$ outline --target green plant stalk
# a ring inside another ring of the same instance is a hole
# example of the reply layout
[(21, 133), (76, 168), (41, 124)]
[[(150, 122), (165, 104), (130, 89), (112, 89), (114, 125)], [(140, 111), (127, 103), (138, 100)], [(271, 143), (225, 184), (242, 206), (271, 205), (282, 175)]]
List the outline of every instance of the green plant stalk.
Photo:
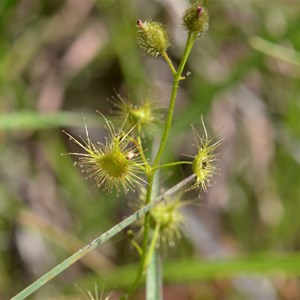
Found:
[[(147, 267), (146, 274), (146, 300), (162, 300), (162, 280), (161, 271), (162, 267), (159, 253), (159, 249), (153, 246), (153, 252), (151, 255), (151, 244), (148, 254), (150, 258), (149, 266)], [(159, 171), (155, 173), (155, 175), (152, 190), (152, 197), (154, 198), (159, 195), (159, 183), (160, 173)], [(157, 239), (154, 234), (152, 237), (152, 244), (155, 246)], [(160, 232), (158, 229), (158, 235)], [(144, 264), (147, 265), (148, 263)]]
[(79, 260), (84, 256), (95, 249), (102, 244), (139, 219), (150, 211), (154, 207), (168, 197), (175, 193), (181, 189), (195, 178), (195, 174), (193, 174), (188, 177), (180, 182), (158, 197), (157, 197), (147, 205), (137, 211), (101, 235), (95, 239), (90, 243), (66, 259), (58, 265), (49, 271), (34, 282), (10, 300), (22, 300), (29, 296), (48, 282), (54, 278), (61, 273), (70, 266)]
[(189, 55), (197, 36), (196, 35), (195, 33), (189, 32), (185, 48), (184, 53), (179, 66), (174, 78), (168, 111), (166, 122), (163, 134), (161, 140), (160, 145), (153, 164), (152, 168), (155, 168), (159, 163), (161, 157), (166, 145), (170, 130), (172, 122), (175, 104), (177, 94), (182, 73)]
[(133, 240), (130, 241), (132, 246), (135, 248), (139, 255), (140, 256), (142, 256), (142, 249), (138, 243), (137, 243)]
[(147, 277), (146, 284), (146, 300), (162, 300), (163, 298), (162, 285), (162, 273), (161, 271), (162, 267), (161, 262), (161, 258), (157, 249), (155, 249), (152, 256), (148, 267), (147, 270), (146, 279)]
[[(150, 175), (148, 175), (148, 183), (146, 196), (146, 200), (145, 204), (147, 205), (151, 202), (152, 188), (154, 176), (162, 154), (165, 148), (169, 134), (172, 122), (175, 104), (177, 93), (179, 87), (179, 83), (182, 78), (181, 76), (187, 60), (197, 36), (195, 33), (189, 32), (188, 35), (184, 52), (179, 66), (174, 78), (167, 117), (166, 123), (164, 129), (159, 148), (154, 160), (152, 167), (152, 171)], [(144, 223), (144, 231), (142, 247), (142, 254), (137, 275), (135, 280), (130, 288), (126, 294), (122, 296), (121, 300), (126, 299), (135, 291), (143, 274), (144, 270), (145, 261), (147, 256), (148, 240), (149, 230), (149, 215), (146, 213)]]
[(177, 72), (171, 60), (166, 52), (163, 52), (162, 55), (169, 67), (173, 75), (174, 76), (175, 76)]
[(153, 233), (153, 238), (152, 236), (151, 244), (150, 244), (148, 252), (144, 262), (143, 269), (146, 270), (148, 266), (156, 245), (159, 237), (160, 224), (157, 224)]
[(176, 161), (178, 162), (166, 163), (168, 164), (159, 165), (154, 168), (151, 169), (154, 170), (155, 170), (163, 168), (172, 167), (178, 165), (188, 164), (190, 165), (193, 163), (190, 161)]
[[(128, 298), (136, 289), (139, 283), (144, 271), (144, 263), (146, 258), (148, 245), (149, 223), (149, 214), (147, 213), (145, 214), (144, 223), (144, 231), (142, 245), (142, 253), (139, 265), (139, 268), (135, 279), (133, 283), (128, 290), (127, 293), (122, 296), (121, 300), (129, 299)], [(154, 201), (149, 201), (151, 200), (152, 188), (154, 176), (153, 172), (151, 172), (151, 173), (148, 177), (148, 181), (146, 197), (146, 206), (152, 203)]]

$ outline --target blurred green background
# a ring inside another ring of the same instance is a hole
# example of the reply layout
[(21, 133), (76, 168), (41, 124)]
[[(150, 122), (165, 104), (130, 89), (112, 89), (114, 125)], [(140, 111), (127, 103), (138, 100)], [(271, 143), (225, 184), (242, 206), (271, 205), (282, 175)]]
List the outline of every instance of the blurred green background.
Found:
[[(164, 294), (166, 299), (300, 299), (300, 216), (300, 0), (209, 0), (208, 5), (210, 13), (210, 29), (206, 36), (197, 42), (184, 72), (192, 72), (180, 88), (169, 146), (164, 156), (165, 162), (184, 158), (183, 153), (192, 155), (194, 151), (191, 124), (203, 135), (200, 119), (202, 113), (211, 139), (226, 138), (221, 146), (218, 164), (221, 170), (206, 194), (190, 193), (184, 196), (194, 204), (184, 210), (186, 221), (183, 238), (175, 248), (162, 255), (166, 260)], [(117, 197), (96, 189), (94, 183), (85, 179), (79, 168), (73, 166), (73, 157), (60, 154), (80, 150), (62, 134), (62, 128), (76, 136), (83, 134), (83, 114), (93, 140), (103, 140), (103, 120), (95, 111), (109, 115), (114, 106), (108, 100), (116, 91), (134, 103), (150, 97), (163, 107), (167, 107), (172, 78), (164, 60), (145, 57), (135, 44), (136, 19), (154, 19), (166, 24), (172, 43), (169, 53), (175, 65), (179, 63), (186, 37), (180, 25), (180, 17), (189, 2), (182, 0), (98, 0), (1, 0), (0, 5), (0, 279), (0, 299), (8, 299), (52, 267), (132, 212), (129, 203), (138, 197), (136, 193)], [(135, 275), (137, 256), (127, 241), (125, 233), (121, 234), (72, 267), (34, 294), (30, 299), (84, 299), (79, 290), (94, 290), (94, 286), (113, 292), (110, 299), (118, 299), (119, 291), (131, 283)], [(191, 168), (178, 168), (163, 174), (165, 188), (171, 186), (191, 173)], [(134, 299), (143, 299), (143, 286)]]

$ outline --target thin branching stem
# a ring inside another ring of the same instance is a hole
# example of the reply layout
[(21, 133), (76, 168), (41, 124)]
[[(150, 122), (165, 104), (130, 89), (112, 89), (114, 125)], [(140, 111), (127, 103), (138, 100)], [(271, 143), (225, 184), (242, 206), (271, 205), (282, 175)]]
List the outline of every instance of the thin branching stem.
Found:
[(169, 67), (174, 77), (175, 76), (176, 76), (177, 71), (176, 70), (170, 58), (166, 52), (163, 52), (162, 55)]
[(135, 248), (139, 255), (140, 256), (142, 256), (142, 249), (138, 243), (133, 240), (130, 241), (132, 246)]
[(176, 161), (178, 162), (174, 162), (165, 164), (159, 165), (154, 168), (151, 169), (154, 170), (155, 170), (163, 168), (172, 167), (178, 165), (188, 164), (190, 165), (193, 163), (190, 161)]
[(158, 165), (166, 145), (170, 130), (172, 122), (175, 104), (177, 94), (180, 80), (181, 80), (181, 76), (186, 63), (188, 57), (192, 48), (194, 42), (196, 38), (196, 34), (194, 33), (189, 32), (185, 48), (184, 53), (182, 58), (178, 69), (174, 77), (169, 107), (164, 130), (161, 140), (159, 148), (157, 153), (152, 167), (154, 168)]
[[(133, 283), (128, 290), (127, 294), (122, 296), (121, 300), (126, 299), (128, 299), (128, 296), (132, 294), (136, 289), (143, 275), (144, 269), (144, 265), (146, 260), (147, 254), (148, 242), (149, 228), (150, 230), (149, 217), (150, 217), (148, 213), (146, 213), (144, 219), (144, 230), (142, 246), (142, 253), (139, 265), (139, 268), (135, 279)], [(154, 176), (152, 172), (148, 177), (148, 183), (146, 197), (146, 205), (149, 205), (151, 201), (152, 188)]]
[[(146, 206), (151, 202), (153, 181), (155, 173), (159, 168), (158, 167), (159, 162), (166, 145), (170, 130), (172, 122), (175, 104), (177, 94), (179, 86), (179, 83), (182, 79), (182, 73), (191, 50), (195, 40), (196, 40), (196, 34), (189, 32), (187, 39), (185, 48), (184, 53), (177, 71), (174, 75), (174, 78), (167, 117), (163, 133), (160, 143), (159, 148), (154, 160), (151, 173), (148, 177), (148, 183), (146, 197)], [(135, 281), (129, 289), (127, 294), (120, 299), (127, 299), (136, 289), (142, 277), (144, 270), (145, 263), (146, 259), (150, 259), (147, 253), (148, 248), (149, 224), (149, 214), (147, 213), (144, 220), (144, 231), (142, 249), (142, 256), (140, 261), (139, 268)], [(171, 69), (173, 73), (171, 65), (173, 65), (170, 60), (169, 64), (168, 62), (169, 58), (165, 52), (165, 56), (163, 55)]]

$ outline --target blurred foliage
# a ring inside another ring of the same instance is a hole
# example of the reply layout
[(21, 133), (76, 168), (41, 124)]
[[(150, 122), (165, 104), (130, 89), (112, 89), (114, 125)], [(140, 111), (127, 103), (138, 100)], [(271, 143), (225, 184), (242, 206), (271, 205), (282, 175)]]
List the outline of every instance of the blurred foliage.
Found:
[[(167, 107), (170, 88), (171, 74), (162, 60), (145, 57), (135, 46), (136, 20), (149, 18), (166, 23), (172, 40), (171, 57), (176, 65), (181, 55), (186, 36), (179, 24), (180, 16), (188, 2), (183, 0), (146, 1), (140, 0), (51, 0), (5, 0), (0, 3), (0, 263), (0, 299), (7, 299), (97, 235), (106, 230), (132, 211), (128, 203), (137, 196), (133, 194), (117, 197), (113, 194), (106, 195), (83, 177), (71, 156), (61, 154), (76, 150), (62, 133), (63, 128), (75, 135), (84, 135), (84, 116), (93, 140), (103, 139), (103, 121), (96, 110), (108, 115), (114, 107), (108, 99), (116, 91), (136, 102), (149, 97)], [(212, 138), (226, 137), (219, 156), (220, 173), (207, 193), (186, 195), (196, 204), (186, 214), (185, 238), (175, 250), (171, 249), (167, 258), (181, 259), (183, 265), (175, 264), (192, 282), (201, 281), (200, 285), (187, 284), (181, 276), (179, 294), (171, 262), (165, 277), (171, 276), (165, 288), (165, 299), (300, 299), (299, 279), (300, 219), (298, 215), (300, 208), (300, 75), (299, 66), (300, 44), (300, 2), (296, 0), (261, 1), (257, 0), (237, 0), (217, 1), (209, 0), (208, 5), (211, 21), (210, 30), (194, 49), (185, 72), (192, 72), (180, 89), (169, 147), (165, 154), (166, 161), (172, 161), (178, 153), (193, 154), (191, 123), (198, 127), (202, 113)], [(121, 278), (108, 275), (113, 273), (129, 277), (132, 272), (123, 273), (123, 268), (137, 259), (124, 234), (120, 233), (118, 238), (100, 249), (97, 254), (72, 267), (30, 299), (78, 299), (80, 294), (73, 284), (85, 281), (84, 287), (93, 290), (96, 279), (101, 288), (107, 276), (110, 289), (123, 286)], [(163, 175), (165, 185), (170, 186), (192, 172), (184, 167)], [(243, 254), (251, 255), (251, 261), (239, 260), (228, 268), (221, 264), (219, 269), (209, 261), (229, 257), (238, 257)], [(250, 275), (255, 271), (265, 275), (259, 282), (267, 283), (267, 291)], [(247, 289), (244, 281), (238, 279), (240, 273), (248, 275), (254, 284)], [(280, 271), (274, 276), (264, 269), (270, 263)], [(293, 271), (280, 261), (281, 254)], [(200, 256), (199, 264), (192, 264)], [(256, 258), (257, 252), (265, 255)]]

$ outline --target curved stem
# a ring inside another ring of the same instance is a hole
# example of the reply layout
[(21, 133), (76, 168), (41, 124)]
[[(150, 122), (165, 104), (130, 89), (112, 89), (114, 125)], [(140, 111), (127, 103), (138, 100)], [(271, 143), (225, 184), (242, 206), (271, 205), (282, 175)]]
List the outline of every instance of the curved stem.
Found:
[(130, 241), (132, 245), (136, 250), (138, 252), (139, 256), (142, 256), (142, 250), (138, 243), (133, 240)]
[(175, 76), (177, 72), (170, 58), (166, 52), (163, 52), (162, 55), (169, 67), (173, 75), (174, 76)]

